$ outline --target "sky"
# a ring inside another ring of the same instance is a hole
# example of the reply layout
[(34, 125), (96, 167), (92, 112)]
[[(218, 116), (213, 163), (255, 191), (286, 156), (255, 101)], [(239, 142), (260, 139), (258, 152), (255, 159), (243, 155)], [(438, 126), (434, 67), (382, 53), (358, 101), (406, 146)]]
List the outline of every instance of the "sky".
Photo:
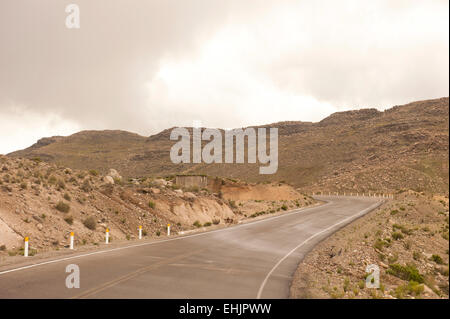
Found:
[[(318, 121), (337, 111), (374, 107), (380, 110), (418, 100), (449, 96), (449, 4), (447, 0), (343, 1), (241, 0), (146, 0), (1, 0), (0, 5), (0, 155), (30, 146), (42, 137), (72, 134), (81, 130), (121, 129), (148, 136), (173, 126), (191, 126), (194, 121), (206, 127), (232, 128), (286, 121)], [(80, 28), (67, 29), (65, 7), (72, 3), (78, 5), (80, 16)]]

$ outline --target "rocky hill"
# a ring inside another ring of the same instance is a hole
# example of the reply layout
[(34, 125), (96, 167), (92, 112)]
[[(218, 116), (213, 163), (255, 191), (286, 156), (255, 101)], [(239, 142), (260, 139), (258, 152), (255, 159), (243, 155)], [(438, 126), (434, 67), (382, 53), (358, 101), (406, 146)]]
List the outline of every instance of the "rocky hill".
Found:
[(260, 175), (258, 171), (259, 164), (172, 164), (169, 157), (170, 148), (175, 143), (169, 140), (170, 129), (147, 138), (135, 134), (122, 131), (85, 131), (66, 137), (55, 137), (42, 139), (29, 148), (8, 155), (15, 157), (37, 158), (68, 167), (82, 169), (95, 169), (105, 174), (110, 167), (115, 167), (126, 177), (164, 176), (176, 173), (195, 173), (243, 179), (254, 182), (285, 181), (305, 191), (386, 192), (394, 192), (403, 189), (448, 194), (449, 178), (448, 156), (449, 138), (449, 98), (432, 99), (393, 107), (383, 112), (373, 109), (366, 109), (335, 113), (317, 123), (291, 121), (271, 124), (265, 127), (279, 127), (279, 171), (273, 175)]

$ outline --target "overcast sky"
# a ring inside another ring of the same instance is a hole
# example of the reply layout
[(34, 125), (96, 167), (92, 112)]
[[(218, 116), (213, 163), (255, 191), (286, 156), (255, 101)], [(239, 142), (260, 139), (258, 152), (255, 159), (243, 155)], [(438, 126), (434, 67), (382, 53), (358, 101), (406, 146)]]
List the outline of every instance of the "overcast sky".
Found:
[[(43, 136), (68, 135), (84, 129), (122, 129), (148, 136), (173, 126), (191, 126), (194, 120), (202, 122), (203, 126), (229, 128), (288, 120), (317, 121), (336, 111), (368, 107), (384, 108), (417, 100), (448, 96), (449, 78), (449, 9), (447, 0), (419, 1), (322, 1), (162, 0), (158, 1), (118, 0), (1, 0), (0, 8), (0, 154), (27, 147)], [(80, 29), (68, 29), (65, 25), (66, 16), (65, 7), (72, 2), (80, 7)]]

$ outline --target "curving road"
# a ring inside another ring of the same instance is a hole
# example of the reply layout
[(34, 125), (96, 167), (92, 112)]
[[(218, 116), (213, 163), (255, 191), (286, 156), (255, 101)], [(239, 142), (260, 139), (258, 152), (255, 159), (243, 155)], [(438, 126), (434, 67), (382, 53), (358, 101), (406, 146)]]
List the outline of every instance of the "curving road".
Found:
[[(303, 257), (319, 242), (337, 230), (380, 205), (383, 200), (378, 198), (316, 196), (327, 203), (319, 206), (296, 210), (277, 216), (218, 230), (153, 242), (144, 242), (134, 245), (41, 261), (37, 264), (7, 269), (0, 268), (0, 298), (288, 298), (292, 276)], [(80, 270), (81, 288), (66, 289), (65, 283), (67, 274), (65, 270), (68, 264), (77, 264)]]

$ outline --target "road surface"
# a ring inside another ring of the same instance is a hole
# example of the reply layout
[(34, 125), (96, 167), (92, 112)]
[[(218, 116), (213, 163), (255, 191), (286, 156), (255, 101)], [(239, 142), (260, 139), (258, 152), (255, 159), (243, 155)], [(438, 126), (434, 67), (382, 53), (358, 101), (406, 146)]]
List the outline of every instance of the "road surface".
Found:
[[(232, 227), (165, 240), (141, 242), (128, 246), (106, 250), (75, 254), (64, 258), (36, 261), (34, 265), (17, 267), (0, 268), (0, 298), (261, 298), (288, 298), (291, 279), (300, 261), (316, 244), (340, 228), (373, 209), (381, 203), (381, 199), (357, 197), (334, 197), (318, 196), (317, 198), (326, 201), (324, 205), (296, 210), (280, 215)], [(65, 284), (67, 275), (66, 266), (70, 264), (77, 264), (80, 270), (80, 288), (68, 289)]]

